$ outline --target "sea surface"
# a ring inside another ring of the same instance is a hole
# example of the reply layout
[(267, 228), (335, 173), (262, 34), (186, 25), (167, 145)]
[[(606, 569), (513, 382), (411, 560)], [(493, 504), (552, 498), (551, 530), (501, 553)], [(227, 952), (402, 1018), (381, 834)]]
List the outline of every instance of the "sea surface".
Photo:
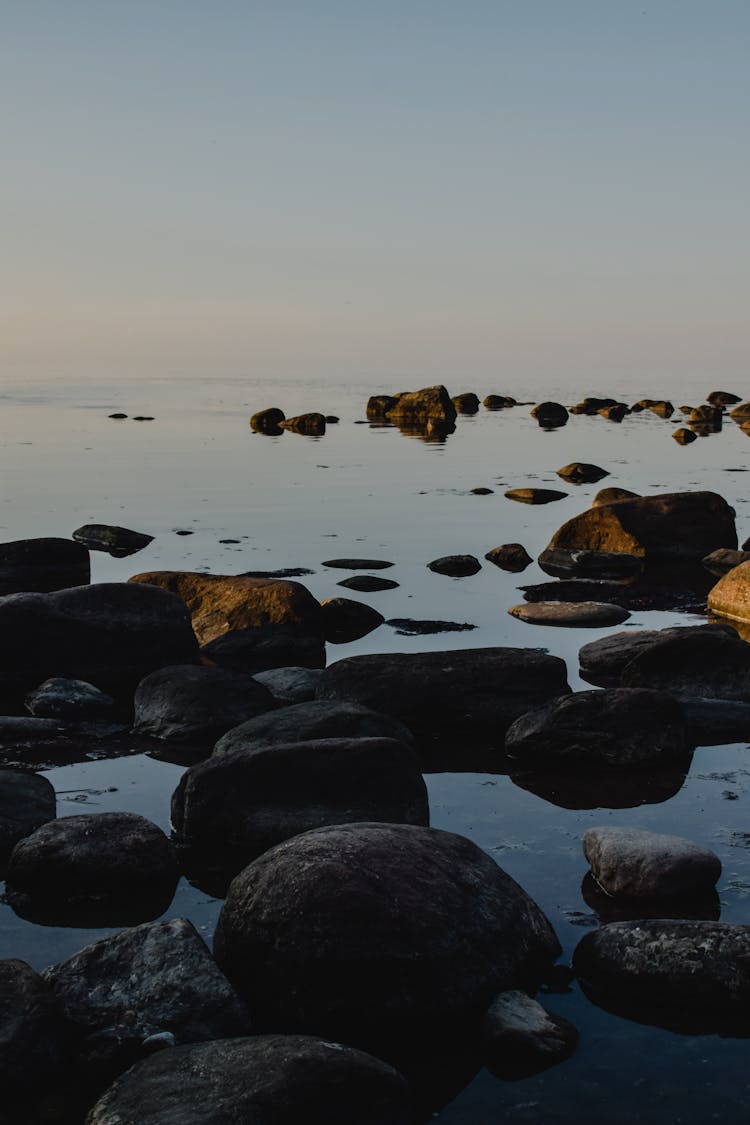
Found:
[[(558, 430), (543, 432), (529, 415), (530, 405), (458, 418), (456, 430), (443, 441), (425, 441), (364, 420), (367, 397), (429, 384), (430, 380), (323, 385), (320, 381), (207, 378), (114, 381), (4, 380), (0, 385), (0, 535), (4, 541), (39, 536), (67, 536), (85, 522), (117, 524), (155, 536), (148, 548), (124, 560), (92, 553), (93, 581), (118, 581), (153, 568), (203, 570), (226, 574), (294, 567), (313, 571), (301, 580), (318, 599), (347, 595), (375, 606), (387, 618), (439, 619), (471, 624), (474, 630), (405, 637), (386, 624), (355, 643), (328, 647), (328, 663), (356, 653), (421, 651), (501, 645), (543, 647), (566, 660), (573, 690), (588, 688), (578, 675), (579, 646), (615, 630), (539, 627), (511, 618), (506, 609), (523, 599), (518, 586), (549, 580), (534, 562), (522, 575), (503, 572), (482, 557), (500, 543), (521, 542), (535, 559), (562, 522), (587, 508), (599, 488), (618, 485), (643, 494), (694, 489), (713, 489), (735, 507), (740, 543), (750, 535), (750, 439), (727, 419), (723, 432), (681, 448), (670, 436), (682, 415), (665, 421), (648, 412), (629, 416), (620, 425), (580, 415)], [(453, 771), (428, 774), (432, 824), (471, 837), (529, 892), (552, 920), (568, 961), (578, 941), (599, 919), (580, 891), (587, 868), (580, 845), (584, 832), (593, 825), (623, 825), (682, 835), (713, 848), (724, 864), (719, 889), (722, 921), (750, 923), (750, 748), (744, 744), (697, 748), (688, 774), (670, 798), (623, 808), (562, 808), (555, 788), (531, 793), (500, 770), (473, 773), (457, 746)], [(578, 1026), (581, 1039), (572, 1059), (533, 1078), (505, 1083), (482, 1070), (435, 1118), (446, 1125), (491, 1125), (495, 1123), (746, 1122), (750, 1089), (750, 1045), (742, 1038), (680, 1034), (610, 1014), (590, 1002), (574, 983), (569, 991), (541, 999)], [(136, 752), (122, 757), (63, 765), (45, 771), (58, 793), (58, 815), (115, 810), (138, 811), (169, 830), (169, 798), (183, 767)], [(550, 398), (570, 405), (588, 393), (633, 401), (645, 396), (695, 405), (716, 388), (750, 397), (750, 387), (724, 386), (709, 378), (701, 386), (657, 385), (644, 378), (624, 386), (520, 385), (465, 377), (449, 382), (450, 393), (509, 394), (529, 404)], [(107, 931), (33, 925), (0, 902), (0, 957), (20, 957), (39, 969), (66, 958)], [(255, 435), (248, 424), (250, 414), (272, 405), (292, 415), (314, 410), (340, 418), (321, 438)], [(344, 555), (389, 560), (399, 588), (367, 595), (338, 587), (346, 572), (325, 567), (326, 560)], [(182, 880), (166, 917), (188, 916), (210, 944), (221, 901)], [(454, 580), (427, 570), (428, 561), (451, 553), (474, 554), (484, 563), (478, 575)], [(596, 463), (611, 474), (596, 485), (562, 483), (555, 470), (574, 460)], [(559, 488), (568, 496), (552, 504), (531, 507), (504, 498), (505, 489), (528, 486)], [(702, 615), (636, 611), (622, 629), (701, 623)]]

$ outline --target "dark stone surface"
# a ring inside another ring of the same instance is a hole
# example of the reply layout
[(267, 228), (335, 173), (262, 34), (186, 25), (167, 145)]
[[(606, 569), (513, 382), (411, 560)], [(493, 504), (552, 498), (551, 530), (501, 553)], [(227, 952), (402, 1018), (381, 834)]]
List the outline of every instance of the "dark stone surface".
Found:
[(505, 571), (519, 573), (526, 569), (533, 561), (523, 545), (519, 543), (511, 543), (498, 546), (485, 554), (484, 558)]
[(202, 647), (201, 654), (204, 659), (222, 668), (250, 674), (280, 667), (299, 666), (318, 669), (324, 667), (326, 662), (325, 641), (320, 633), (306, 633), (295, 625), (278, 624), (240, 629), (234, 629), (219, 636)]
[(87, 1119), (87, 1125), (253, 1125), (411, 1125), (413, 1118), (409, 1088), (401, 1075), (386, 1064), (362, 1052), (311, 1037), (280, 1035), (215, 1041), (161, 1052), (129, 1071), (97, 1102)]
[(88, 549), (105, 552), (116, 558), (126, 557), (143, 549), (153, 541), (153, 536), (118, 526), (101, 524), (86, 524), (73, 531), (72, 536), (75, 541), (82, 544)]
[(560, 951), (548, 920), (519, 886), (470, 840), (447, 832), (405, 825), (357, 824), (311, 831), (279, 845), (246, 868), (232, 883), (217, 926), (214, 945), (216, 959), (250, 1005), (260, 1029), (278, 1027), (321, 1034), (397, 1056), (429, 1038), (463, 1036), (465, 1024), (479, 1019), (497, 990), (527, 986)]
[(330, 665), (323, 674), (319, 691), (319, 699), (353, 703), (392, 715), (417, 734), (441, 736), (451, 733), (500, 741), (511, 722), (529, 709), (568, 691), (565, 662), (538, 649), (504, 648), (480, 648), (436, 652), (375, 654), (351, 657)]
[(22, 770), (0, 769), (0, 861), (4, 861), (16, 843), (56, 816), (56, 800), (55, 789), (46, 777)]
[(561, 697), (521, 716), (508, 730), (505, 741), (505, 752), (527, 766), (537, 760), (553, 759), (597, 767), (623, 768), (684, 758), (692, 750), (687, 741), (684, 713), (679, 703), (668, 695), (648, 690), (613, 689), (602, 691), (585, 691)]
[(0, 596), (24, 592), (48, 592), (86, 584), (90, 581), (90, 562), (88, 549), (71, 539), (59, 538), (35, 538), (9, 542), (0, 544)]
[(272, 745), (216, 755), (186, 771), (172, 797), (171, 817), (177, 840), (211, 853), (225, 853), (240, 860), (235, 870), (282, 841), (306, 831), (328, 825), (365, 821), (428, 825), (429, 809), (425, 784), (412, 747), (395, 739), (376, 737), (343, 737)]
[(277, 705), (271, 693), (249, 674), (218, 668), (184, 665), (166, 667), (153, 672), (139, 683), (134, 696), (134, 728), (138, 733), (164, 740), (212, 744), (227, 731), (254, 716), (274, 709)]
[(718, 1030), (746, 1035), (750, 1030), (750, 976), (746, 968), (750, 959), (750, 926), (716, 922), (660, 919), (611, 923), (586, 935), (576, 949), (573, 962), (575, 970), (589, 998), (610, 1010), (640, 1021), (698, 1034)]
[(198, 648), (184, 603), (168, 591), (127, 583), (106, 583), (46, 593), (17, 594), (0, 599), (0, 634), (4, 640), (0, 654), (0, 676), (7, 688), (26, 693), (51, 676), (63, 675), (85, 680), (106, 691), (129, 691), (150, 671), (169, 664), (198, 662)]
[(481, 569), (481, 565), (478, 559), (472, 555), (451, 555), (436, 559), (427, 564), (427, 568), (436, 573), (453, 577), (461, 577), (473, 575)]
[(267, 713), (240, 725), (227, 733), (217, 742), (214, 753), (218, 755), (262, 747), (317, 739), (385, 737), (408, 743), (412, 742), (411, 732), (403, 723), (387, 714), (347, 701), (317, 699), (312, 701), (280, 708), (272, 713)]
[(151, 822), (136, 814), (112, 812), (61, 818), (50, 821), (16, 844), (7, 865), (7, 888), (9, 900), (18, 914), (35, 919), (64, 919), (67, 924), (87, 925), (89, 918), (122, 918), (122, 925), (149, 920), (164, 910), (171, 900), (178, 879), (178, 869), (171, 845), (162, 831)]

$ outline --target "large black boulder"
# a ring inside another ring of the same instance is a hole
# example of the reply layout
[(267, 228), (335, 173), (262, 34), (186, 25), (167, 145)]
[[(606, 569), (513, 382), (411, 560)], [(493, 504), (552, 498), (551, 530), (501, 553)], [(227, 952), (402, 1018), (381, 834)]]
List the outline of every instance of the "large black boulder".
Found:
[(310, 1037), (279, 1035), (215, 1041), (163, 1051), (132, 1068), (101, 1097), (88, 1116), (87, 1125), (293, 1125), (410, 1125), (413, 1120), (409, 1089), (403, 1077), (386, 1063), (348, 1047)]
[(481, 1016), (497, 990), (535, 985), (541, 969), (557, 956), (560, 947), (547, 918), (519, 886), (469, 839), (442, 831), (416, 826), (361, 823), (320, 829), (294, 837), (255, 860), (232, 883), (216, 928), (214, 948), (216, 959), (248, 1003), (259, 1031), (280, 1029), (324, 1035), (373, 1050), (390, 1059), (412, 1051), (426, 1039), (461, 1036)]

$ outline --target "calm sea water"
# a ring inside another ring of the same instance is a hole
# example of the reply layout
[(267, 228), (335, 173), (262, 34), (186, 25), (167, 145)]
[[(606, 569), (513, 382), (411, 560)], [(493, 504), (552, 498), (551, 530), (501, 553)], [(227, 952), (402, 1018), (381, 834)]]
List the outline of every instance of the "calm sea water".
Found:
[[(303, 565), (314, 572), (302, 580), (318, 599), (344, 594), (372, 604), (388, 618), (444, 619), (474, 624), (475, 631), (405, 638), (386, 625), (351, 645), (329, 646), (329, 662), (356, 653), (509, 645), (544, 647), (567, 660), (571, 686), (582, 689), (576, 658), (580, 645), (609, 631), (531, 627), (508, 616), (507, 607), (521, 600), (518, 586), (547, 579), (534, 563), (521, 575), (506, 574), (488, 563), (472, 578), (452, 579), (429, 572), (426, 562), (450, 553), (478, 555), (504, 542), (521, 542), (535, 558), (564, 520), (589, 506), (598, 488), (613, 484), (646, 493), (702, 488), (716, 490), (735, 506), (740, 542), (750, 535), (748, 496), (750, 441), (735, 425), (682, 449), (669, 437), (680, 416), (667, 423), (646, 412), (616, 425), (599, 418), (575, 417), (559, 431), (541, 432), (525, 407), (459, 418), (456, 430), (444, 443), (423, 442), (391, 429), (362, 424), (368, 394), (405, 389), (388, 381), (359, 386), (206, 379), (63, 384), (53, 379), (0, 384), (0, 536), (5, 539), (68, 534), (85, 522), (121, 524), (155, 536), (148, 549), (126, 560), (93, 553), (93, 581), (122, 580), (147, 569), (204, 569), (220, 574)], [(669, 800), (623, 809), (562, 809), (544, 794), (526, 791), (502, 773), (453, 772), (428, 775), (433, 825), (470, 836), (520, 882), (550, 916), (568, 959), (580, 938), (598, 920), (581, 895), (583, 832), (594, 824), (637, 826), (686, 836), (712, 846), (724, 863), (720, 891), (722, 920), (750, 923), (750, 759), (747, 745), (698, 748), (686, 779)], [(575, 986), (548, 1004), (580, 1026), (581, 1041), (573, 1059), (535, 1078), (505, 1084), (484, 1071), (440, 1113), (439, 1121), (459, 1125), (511, 1122), (744, 1122), (747, 1118), (749, 1049), (744, 1039), (679, 1035), (610, 1015), (589, 1002)], [(59, 793), (59, 815), (121, 809), (141, 812), (168, 829), (169, 797), (181, 773), (179, 766), (138, 755), (54, 768), (47, 773)], [(39, 968), (65, 958), (104, 932), (31, 925), (0, 904), (0, 957), (21, 957)], [(569, 404), (586, 394), (609, 394), (627, 400), (668, 395), (676, 405), (697, 403), (717, 385), (601, 387), (520, 386), (455, 379), (449, 391), (510, 394), (536, 402), (550, 397)], [(314, 410), (340, 417), (321, 439), (253, 434), (247, 424), (251, 412), (278, 405), (289, 415)], [(343, 590), (336, 584), (344, 575), (321, 564), (336, 555), (390, 559), (399, 589), (369, 595)], [(221, 903), (183, 881), (166, 916), (190, 916), (209, 942)], [(503, 498), (505, 488), (528, 485), (559, 488), (569, 495), (555, 504), (530, 508)], [(574, 459), (595, 462), (611, 474), (597, 485), (572, 486), (561, 482), (554, 471)], [(702, 620), (671, 613), (636, 612), (624, 628), (651, 628)], [(106, 417), (116, 410), (131, 416), (119, 423)], [(479, 485), (494, 490), (491, 495), (472, 495)], [(153, 421), (134, 422), (135, 414), (153, 415)]]

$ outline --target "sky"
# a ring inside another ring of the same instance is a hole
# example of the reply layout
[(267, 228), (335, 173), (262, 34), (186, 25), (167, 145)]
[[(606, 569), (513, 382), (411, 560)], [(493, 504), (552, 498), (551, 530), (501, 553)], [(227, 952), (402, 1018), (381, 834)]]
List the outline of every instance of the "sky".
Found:
[(701, 375), (732, 384), (750, 370), (750, 4), (743, 0), (32, 0), (0, 0), (0, 121), (2, 246), (0, 252), (0, 378), (164, 375), (341, 378), (396, 384), (408, 374), (430, 383), (513, 371), (515, 381), (551, 375), (605, 388), (608, 379)]

